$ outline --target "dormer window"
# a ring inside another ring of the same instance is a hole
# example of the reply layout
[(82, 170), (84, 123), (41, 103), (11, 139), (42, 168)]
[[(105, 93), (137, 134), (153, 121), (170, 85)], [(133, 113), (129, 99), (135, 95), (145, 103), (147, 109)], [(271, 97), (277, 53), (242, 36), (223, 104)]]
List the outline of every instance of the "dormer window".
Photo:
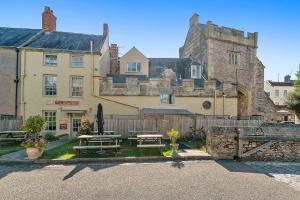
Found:
[(51, 54), (45, 54), (44, 57), (44, 65), (52, 66), (56, 66), (57, 64), (57, 55)]
[(142, 66), (143, 65), (139, 62), (127, 62), (126, 65), (126, 72), (141, 72)]

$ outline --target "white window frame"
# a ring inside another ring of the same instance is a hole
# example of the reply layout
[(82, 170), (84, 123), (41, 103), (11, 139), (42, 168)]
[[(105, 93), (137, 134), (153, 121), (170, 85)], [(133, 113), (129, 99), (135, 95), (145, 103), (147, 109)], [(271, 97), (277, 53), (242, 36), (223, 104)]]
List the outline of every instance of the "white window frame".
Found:
[[(201, 65), (191, 65), (191, 78), (201, 78), (201, 76), (202, 72)], [(194, 71), (195, 73), (196, 74), (193, 73)]]
[[(72, 68), (83, 68), (84, 66), (84, 55), (71, 55), (70, 58), (70, 64)], [(77, 59), (79, 60), (76, 60)]]
[(288, 97), (288, 90), (284, 90), (283, 93), (283, 97), (286, 98)]
[[(71, 77), (70, 75), (70, 96), (73, 97), (83, 97), (84, 89), (84, 77), (82, 76), (76, 76), (72, 75)], [(77, 87), (77, 88), (81, 88), (81, 91), (80, 90), (80, 89), (77, 91), (72, 90), (76, 88), (73, 86), (73, 79), (77, 79), (75, 78), (80, 79), (82, 80), (81, 87)], [(73, 91), (74, 92), (80, 93), (81, 92), (81, 95), (73, 95)]]
[(160, 100), (162, 104), (175, 104), (175, 96), (172, 94), (160, 94)]
[[(57, 112), (54, 110), (44, 110), (43, 113), (43, 117), (46, 122), (47, 122), (46, 126), (44, 130), (48, 132), (56, 132), (57, 130)], [(46, 117), (46, 113), (48, 113), (47, 115)], [(52, 127), (51, 129), (49, 128)], [(51, 112), (51, 116), (50, 114)], [(54, 116), (53, 114), (54, 112)]]
[[(53, 67), (57, 66), (58, 62), (58, 58), (57, 54), (44, 54), (43, 57), (43, 64), (46, 66), (53, 66)], [(47, 58), (46, 57), (49, 56), (55, 56), (56, 58), (56, 62), (50, 61), (51, 62), (47, 62)]]
[[(142, 63), (140, 62), (126, 62), (126, 72), (131, 73), (138, 73), (142, 72)], [(139, 68), (139, 70), (137, 69)], [(138, 66), (139, 64), (139, 67)]]
[(239, 53), (235, 52), (230, 52), (229, 55), (229, 64), (232, 65), (237, 65), (239, 61)]
[[(45, 74), (47, 75), (43, 75), (42, 85), (43, 89), (42, 92), (44, 97), (45, 96), (57, 96), (58, 91), (57, 86), (57, 75), (51, 74)], [(46, 78), (49, 77), (55, 78), (55, 87), (50, 85), (46, 85)], [(50, 92), (54, 92), (54, 88), (55, 90), (55, 94), (47, 94), (48, 90), (47, 92), (48, 89), (49, 91)], [(47, 87), (49, 88), (46, 88)], [(52, 91), (51, 90), (52, 88)]]
[(280, 93), (278, 89), (276, 89), (275, 92), (275, 97), (279, 97)]

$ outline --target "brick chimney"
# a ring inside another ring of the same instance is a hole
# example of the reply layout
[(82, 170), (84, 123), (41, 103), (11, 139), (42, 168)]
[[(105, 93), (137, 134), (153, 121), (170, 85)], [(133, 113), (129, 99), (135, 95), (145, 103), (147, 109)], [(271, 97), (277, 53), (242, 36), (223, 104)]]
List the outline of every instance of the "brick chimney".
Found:
[(117, 44), (111, 44), (110, 48), (109, 46), (110, 58), (110, 75), (117, 75), (119, 66), (118, 53), (118, 48)]
[(42, 14), (42, 28), (43, 32), (55, 32), (56, 30), (56, 18), (53, 13), (53, 10), (49, 9), (51, 8), (47, 6), (44, 7), (44, 12)]
[(284, 78), (284, 82), (288, 83), (291, 82), (291, 76), (290, 75), (286, 75)]
[(107, 38), (106, 37), (109, 35), (109, 28), (107, 23), (104, 23), (103, 26), (103, 37)]

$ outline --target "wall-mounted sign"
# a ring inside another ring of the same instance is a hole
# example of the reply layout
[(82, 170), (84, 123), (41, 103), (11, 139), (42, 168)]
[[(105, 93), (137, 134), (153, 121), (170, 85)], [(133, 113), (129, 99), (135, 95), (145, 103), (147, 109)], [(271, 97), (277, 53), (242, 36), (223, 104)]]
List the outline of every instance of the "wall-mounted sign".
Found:
[(202, 105), (204, 109), (210, 109), (211, 107), (211, 102), (209, 101), (204, 101)]
[(73, 101), (57, 100), (50, 100), (46, 103), (49, 105), (56, 105), (71, 106), (77, 106), (79, 105), (79, 101)]
[(66, 130), (68, 128), (67, 121), (68, 120), (59, 120), (59, 128), (62, 130)]

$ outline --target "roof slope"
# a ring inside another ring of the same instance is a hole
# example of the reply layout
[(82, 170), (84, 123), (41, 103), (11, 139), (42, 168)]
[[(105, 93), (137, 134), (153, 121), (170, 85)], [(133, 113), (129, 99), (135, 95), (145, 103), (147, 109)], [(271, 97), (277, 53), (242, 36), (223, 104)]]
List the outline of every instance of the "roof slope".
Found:
[(291, 82), (278, 82), (270, 81), (268, 82), (272, 85), (270, 86), (293, 86), (294, 84), (294, 80), (289, 81)]
[(26, 47), (31, 48), (52, 49), (64, 50), (77, 51), (90, 51), (90, 43), (92, 40), (93, 44), (93, 51), (100, 51), (100, 50), (102, 43), (103, 37), (100, 35), (78, 34), (80, 33), (57, 32), (43, 32), (43, 33), (37, 36), (33, 41), (26, 45)]
[(34, 29), (18, 28), (14, 28), (0, 27), (0, 46), (7, 47), (17, 47), (21, 45), (29, 39), (41, 31), (41, 29)]
[(100, 51), (104, 39), (102, 35), (95, 35), (75, 33), (63, 32), (41, 32), (41, 29), (12, 28), (0, 27), (0, 46), (7, 47), (18, 47), (25, 43), (23, 47), (27, 48), (50, 49), (56, 50), (79, 51), (90, 51), (90, 42), (93, 41), (93, 51)]

